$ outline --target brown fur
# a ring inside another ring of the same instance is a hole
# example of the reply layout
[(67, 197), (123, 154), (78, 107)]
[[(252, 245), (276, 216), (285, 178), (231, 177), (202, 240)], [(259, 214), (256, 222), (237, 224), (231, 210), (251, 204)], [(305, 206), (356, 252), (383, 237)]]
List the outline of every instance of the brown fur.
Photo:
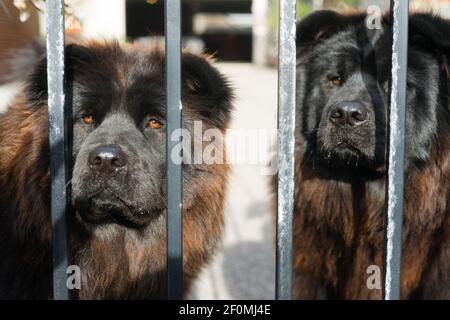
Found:
[[(360, 299), (381, 299), (381, 290), (369, 290), (365, 284), (368, 278), (367, 269), (371, 264), (383, 268), (384, 222), (384, 192), (379, 190), (384, 182), (365, 182), (354, 179), (352, 183), (348, 182), (328, 180), (301, 157), (303, 146), (297, 146), (294, 233), (295, 254), (294, 259), (294, 297), (299, 298), (325, 298)], [(448, 278), (448, 264), (440, 261), (450, 256), (450, 249), (448, 240), (450, 224), (448, 199), (450, 195), (450, 160), (447, 155), (450, 151), (448, 138), (444, 137), (434, 149), (432, 159), (424, 168), (410, 170), (405, 177), (405, 195), (401, 292), (403, 298), (413, 298), (421, 296), (443, 276)], [(440, 296), (435, 293), (435, 299)]]

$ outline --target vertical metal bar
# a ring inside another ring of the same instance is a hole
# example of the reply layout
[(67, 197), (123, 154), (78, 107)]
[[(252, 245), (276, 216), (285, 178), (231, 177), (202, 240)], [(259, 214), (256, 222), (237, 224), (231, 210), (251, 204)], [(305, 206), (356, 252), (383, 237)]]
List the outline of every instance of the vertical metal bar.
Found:
[(172, 133), (180, 130), (182, 121), (181, 114), (182, 110), (181, 95), (181, 0), (165, 0), (165, 7), (166, 56), (166, 86), (167, 128), (166, 140), (167, 188), (167, 260), (168, 299), (182, 299), (183, 290), (182, 283), (182, 193), (182, 169), (181, 164), (172, 159), (172, 149), (179, 143), (178, 139), (172, 140)]
[(405, 135), (405, 115), (406, 93), (407, 69), (408, 35), (408, 11), (409, 1), (405, 0), (391, 0), (392, 26), (393, 41), (392, 44), (392, 56), (391, 85), (389, 119), (388, 139), (389, 143), (388, 152), (387, 206), (387, 220), (386, 237), (384, 299), (389, 300), (396, 300), (400, 299), (402, 240), (403, 206), (404, 169)]
[(66, 186), (67, 182), (66, 149), (66, 137), (64, 107), (65, 100), (64, 89), (64, 0), (48, 0), (46, 5), (47, 37), (46, 43), (47, 47), (47, 70), (48, 92), (48, 111), (50, 155), (51, 189), (51, 212), (53, 236), (53, 297), (57, 300), (64, 300), (69, 298), (69, 292), (67, 286), (68, 249), (67, 232), (67, 220), (66, 216), (67, 202)]
[(296, 47), (295, 43), (296, 31), (296, 0), (284, 0), (279, 2), (280, 15), (279, 26), (279, 52), (278, 95), (278, 176), (277, 199), (277, 222), (276, 285), (276, 299), (285, 300), (291, 299), (292, 285), (292, 249), (293, 243), (292, 228), (294, 193), (294, 148), (295, 142), (294, 138), (295, 120), (295, 89), (296, 67)]

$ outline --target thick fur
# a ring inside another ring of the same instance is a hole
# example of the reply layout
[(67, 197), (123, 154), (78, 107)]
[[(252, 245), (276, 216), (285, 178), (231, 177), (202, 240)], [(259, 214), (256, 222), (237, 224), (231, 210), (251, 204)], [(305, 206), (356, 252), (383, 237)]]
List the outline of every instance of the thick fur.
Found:
[[(380, 299), (383, 293), (378, 289), (369, 289), (366, 283), (370, 275), (367, 271), (369, 266), (376, 265), (383, 269), (386, 160), (386, 119), (390, 70), (391, 34), (388, 15), (383, 18), (381, 31), (366, 28), (365, 15), (342, 15), (329, 11), (319, 11), (305, 18), (298, 26), (297, 110), (294, 237), (294, 297), (304, 299)], [(450, 299), (450, 132), (449, 93), (450, 22), (428, 13), (417, 13), (410, 17), (408, 72), (403, 247), (401, 283), (401, 296), (405, 299)], [(332, 124), (329, 113), (332, 106), (343, 101), (356, 101), (366, 107), (368, 120), (357, 127), (339, 127)], [(332, 82), (339, 75), (341, 83)]]
[[(161, 50), (132, 47), (122, 48), (117, 44), (103, 44), (92, 43), (85, 45), (70, 45), (66, 47), (66, 96), (69, 113), (73, 113), (73, 135), (69, 134), (72, 150), (72, 179), (68, 187), (71, 198), (70, 229), (70, 261), (81, 268), (81, 289), (72, 292), (74, 298), (87, 299), (133, 299), (166, 298), (166, 291), (165, 128), (152, 129), (145, 126), (149, 115), (158, 117), (164, 124), (165, 108), (165, 57)], [(0, 120), (0, 299), (52, 299), (52, 257), (50, 207), (50, 183), (46, 67), (45, 56), (37, 65), (28, 79), (26, 88)], [(227, 165), (183, 164), (184, 289), (186, 293), (203, 265), (208, 261), (220, 241), (223, 225), (223, 207), (229, 169)], [(203, 130), (214, 128), (224, 133), (230, 118), (232, 94), (226, 80), (210, 63), (209, 58), (184, 53), (182, 59), (183, 71), (182, 90), (184, 127), (192, 131), (194, 121), (202, 121)], [(128, 156), (127, 172), (105, 177), (92, 171), (87, 163), (89, 153), (95, 146), (117, 144)], [(94, 116), (94, 123), (90, 125), (80, 121), (85, 113)]]

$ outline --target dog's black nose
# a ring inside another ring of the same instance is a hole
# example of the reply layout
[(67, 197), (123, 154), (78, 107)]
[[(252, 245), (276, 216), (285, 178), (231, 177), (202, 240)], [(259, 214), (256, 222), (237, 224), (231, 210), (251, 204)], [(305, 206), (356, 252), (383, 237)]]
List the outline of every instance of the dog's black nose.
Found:
[(354, 126), (360, 125), (366, 121), (368, 117), (367, 111), (363, 104), (357, 101), (343, 101), (334, 105), (330, 110), (329, 117), (330, 121), (336, 125), (343, 126), (345, 125)]
[(127, 163), (127, 155), (116, 145), (109, 145), (105, 146), (101, 146), (97, 147), (90, 152), (88, 162), (89, 160), (89, 164), (93, 170), (96, 170), (104, 174), (114, 174), (117, 170), (125, 167)]

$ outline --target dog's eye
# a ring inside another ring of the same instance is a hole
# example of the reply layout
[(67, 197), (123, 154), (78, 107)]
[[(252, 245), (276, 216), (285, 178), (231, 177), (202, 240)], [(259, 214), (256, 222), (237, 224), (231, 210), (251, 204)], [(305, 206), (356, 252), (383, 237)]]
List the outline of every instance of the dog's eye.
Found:
[(163, 125), (161, 121), (161, 120), (156, 117), (149, 117), (147, 121), (146, 126), (148, 128), (154, 129), (158, 129), (162, 127)]
[(338, 76), (330, 78), (330, 83), (335, 86), (341, 86), (342, 82), (342, 78), (343, 77)]
[(85, 115), (81, 117), (81, 121), (82, 120), (84, 124), (88, 124), (89, 125), (94, 123), (94, 117), (91, 115)]

